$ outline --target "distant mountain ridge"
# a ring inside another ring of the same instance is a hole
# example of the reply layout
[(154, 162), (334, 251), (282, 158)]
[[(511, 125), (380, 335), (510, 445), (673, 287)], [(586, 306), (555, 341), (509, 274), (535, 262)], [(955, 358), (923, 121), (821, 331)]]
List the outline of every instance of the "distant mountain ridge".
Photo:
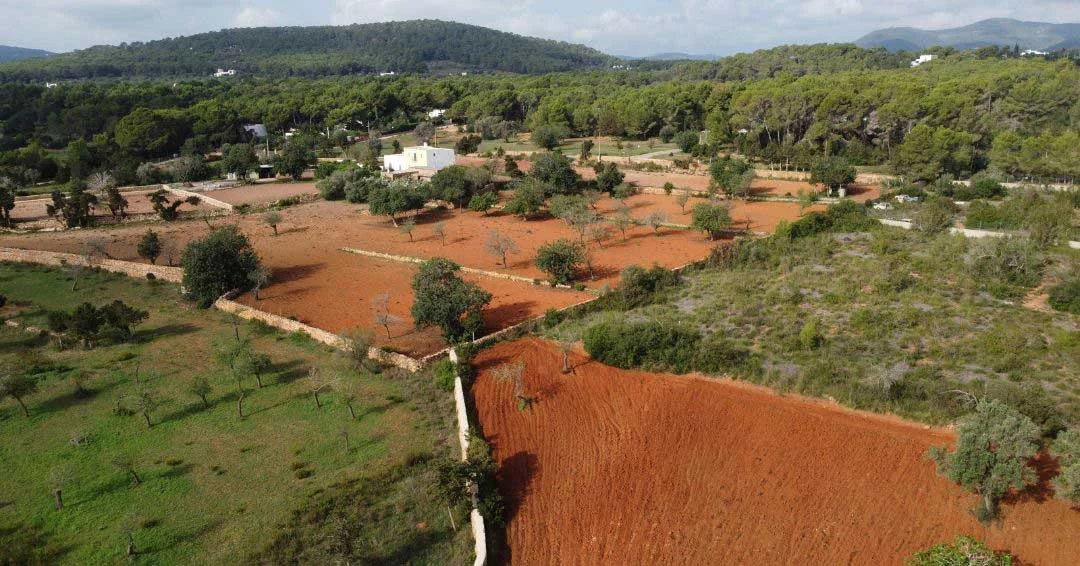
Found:
[(0, 45), (0, 63), (16, 60), (32, 58), (44, 57), (54, 54), (51, 52), (38, 49), (25, 48), (14, 46)]
[(986, 19), (963, 27), (938, 30), (927, 30), (910, 27), (888, 28), (872, 32), (855, 41), (855, 45), (865, 48), (883, 47), (891, 51), (919, 50), (934, 46), (949, 46), (960, 49), (968, 49), (994, 45), (1018, 45), (1023, 49), (1046, 51), (1061, 49), (1080, 48), (1080, 24), (1074, 23), (1059, 24), (1039, 22), (1030, 22), (1004, 18)]
[(0, 80), (45, 80), (111, 77), (167, 77), (208, 76), (217, 69), (235, 69), (240, 75), (285, 76), (320, 76), (344, 74), (391, 72), (400, 73), (495, 71), (529, 74), (601, 68), (609, 65), (616, 59), (592, 48), (558, 41), (526, 37), (472, 25), (434, 20), (409, 21), (333, 26), (228, 29), (182, 37), (112, 46), (98, 46), (41, 59), (14, 61), (0, 66)]

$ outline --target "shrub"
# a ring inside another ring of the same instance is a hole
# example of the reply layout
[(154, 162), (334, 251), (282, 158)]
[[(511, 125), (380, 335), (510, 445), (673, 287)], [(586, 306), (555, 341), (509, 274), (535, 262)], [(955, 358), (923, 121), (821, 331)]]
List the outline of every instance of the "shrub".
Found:
[(203, 239), (193, 241), (186, 246), (181, 259), (183, 270), (183, 284), (187, 296), (196, 301), (203, 307), (208, 307), (221, 296), (232, 290), (248, 290), (252, 285), (249, 274), (261, 268), (261, 262), (246, 236), (234, 225), (216, 229)]
[(909, 562), (911, 566), (1009, 566), (1013, 564), (1012, 557), (1006, 552), (996, 552), (984, 544), (969, 536), (961, 535), (952, 543), (940, 543), (914, 555)]
[(675, 143), (683, 153), (692, 153), (698, 145), (700, 141), (699, 133), (691, 131), (684, 131), (676, 134), (672, 137), (671, 141)]
[(731, 373), (746, 370), (751, 358), (750, 352), (731, 341), (719, 335), (713, 335), (703, 341), (695, 354), (694, 363), (694, 370), (709, 373)]
[(953, 224), (953, 215), (955, 211), (955, 205), (948, 199), (941, 197), (929, 199), (922, 204), (912, 218), (912, 227), (927, 234), (937, 234), (948, 230)]
[(590, 327), (583, 334), (584, 347), (591, 357), (606, 364), (625, 369), (640, 367), (651, 369), (669, 369), (681, 373), (693, 370), (701, 337), (697, 330), (672, 324), (668, 325), (653, 321), (634, 323), (620, 321), (599, 323)]
[(823, 212), (812, 212), (793, 222), (782, 227), (778, 226), (776, 234), (781, 239), (795, 240), (826, 232), (835, 232), (844, 233), (868, 231), (874, 229), (878, 226), (877, 222), (868, 215), (866, 208), (850, 200), (844, 200), (831, 205)]
[(637, 265), (630, 265), (623, 269), (620, 275), (620, 281), (616, 292), (612, 296), (618, 298), (621, 308), (628, 309), (654, 302), (658, 294), (667, 289), (675, 287), (680, 283), (680, 276), (676, 272), (657, 265), (647, 270)]
[(1036, 249), (1029, 239), (1021, 237), (1003, 237), (1001, 238), (983, 238), (972, 243), (966, 259), (974, 277), (982, 283), (991, 286), (996, 283), (1029, 287), (1039, 283), (1042, 262)]
[(553, 283), (558, 284), (567, 284), (575, 278), (577, 271), (584, 262), (587, 251), (582, 243), (564, 239), (560, 239), (543, 245), (538, 249), (534, 264), (542, 271), (549, 274)]
[(434, 380), (436, 385), (440, 388), (446, 391), (452, 391), (454, 388), (454, 383), (456, 376), (456, 372), (453, 361), (448, 360), (441, 360), (433, 365)]
[(1057, 285), (1050, 290), (1048, 303), (1054, 308), (1061, 311), (1080, 315), (1080, 276), (1076, 276), (1071, 279)]

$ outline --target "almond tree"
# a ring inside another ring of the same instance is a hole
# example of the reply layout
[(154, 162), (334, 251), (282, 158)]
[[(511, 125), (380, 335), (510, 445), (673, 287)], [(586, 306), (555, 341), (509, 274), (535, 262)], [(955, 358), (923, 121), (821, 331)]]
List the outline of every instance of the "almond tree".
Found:
[(4, 374), (0, 376), (0, 397), (10, 397), (16, 400), (26, 418), (30, 416), (28, 409), (24, 401), (25, 397), (33, 393), (37, 390), (38, 386), (37, 382), (19, 368), (9, 367), (3, 368)]
[(981, 497), (980, 503), (974, 511), (977, 518), (984, 523), (996, 517), (998, 500), (1012, 489), (1020, 490), (1034, 484), (1037, 480), (1035, 472), (1028, 462), (1038, 453), (1039, 429), (1029, 418), (997, 400), (979, 400), (974, 412), (963, 417), (958, 424), (956, 446), (954, 452), (948, 452), (946, 447), (931, 447), (929, 457), (937, 463), (939, 473)]
[(656, 236), (660, 236), (659, 230), (667, 221), (667, 216), (665, 212), (657, 210), (651, 213), (645, 218), (644, 222), (653, 229)]
[(485, 250), (491, 255), (501, 258), (501, 262), (504, 268), (508, 267), (507, 258), (507, 253), (517, 253), (518, 249), (517, 245), (510, 237), (503, 235), (497, 230), (492, 230), (489, 235), (488, 239), (485, 243)]
[(281, 214), (275, 211), (271, 211), (266, 213), (263, 217), (263, 222), (267, 225), (272, 228), (274, 236), (278, 236), (278, 225), (282, 222), (282, 218)]
[(498, 366), (492, 370), (492, 377), (498, 381), (512, 383), (513, 387), (513, 397), (516, 401), (519, 409), (523, 409), (531, 405), (532, 399), (524, 394), (523, 389), (523, 375), (525, 368), (525, 363), (521, 360), (516, 361), (505, 363)]
[(317, 408), (321, 408), (321, 400), (318, 394), (328, 387), (328, 383), (323, 379), (319, 370), (315, 367), (311, 367), (308, 372), (307, 383), (309, 390), (312, 394), (317, 407)]
[(388, 339), (392, 338), (391, 337), (390, 327), (402, 321), (401, 318), (390, 313), (390, 295), (388, 292), (379, 294), (372, 298), (371, 305), (375, 322), (384, 328)]

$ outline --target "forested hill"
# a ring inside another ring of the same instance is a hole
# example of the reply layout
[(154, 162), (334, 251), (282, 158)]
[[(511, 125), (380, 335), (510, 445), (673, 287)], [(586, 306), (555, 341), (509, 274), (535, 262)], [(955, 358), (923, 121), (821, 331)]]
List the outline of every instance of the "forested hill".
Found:
[(857, 40), (856, 44), (862, 47), (884, 47), (890, 50), (917, 50), (935, 46), (944, 46), (967, 49), (989, 46), (1018, 46), (1022, 49), (1050, 51), (1080, 48), (1080, 24), (1071, 23), (1061, 24), (1022, 21), (1004, 18), (996, 18), (979, 21), (963, 27), (937, 30), (926, 30), (908, 27), (892, 28), (875, 31)]
[(21, 59), (50, 56), (52, 54), (48, 51), (18, 47), (14, 46), (0, 45), (0, 62), (11, 61)]
[(38, 60), (26, 60), (0, 65), (0, 80), (50, 80), (121, 77), (190, 77), (211, 75), (217, 68), (232, 69), (246, 76), (319, 76), (389, 72), (416, 73), (443, 71), (496, 71), (533, 74), (598, 68), (609, 64), (615, 59), (585, 46), (521, 36), (476, 26), (433, 20), (419, 20), (342, 26), (258, 28), (231, 29), (183, 37), (113, 46), (99, 46)]

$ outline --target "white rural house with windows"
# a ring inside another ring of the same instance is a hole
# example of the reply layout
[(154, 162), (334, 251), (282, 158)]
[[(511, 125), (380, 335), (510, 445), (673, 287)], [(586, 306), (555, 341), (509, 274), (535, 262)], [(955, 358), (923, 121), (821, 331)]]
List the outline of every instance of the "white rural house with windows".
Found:
[(935, 59), (935, 55), (931, 54), (922, 54), (916, 59), (910, 62), (910, 66), (913, 68), (925, 63), (929, 62)]
[(452, 149), (433, 147), (425, 145), (405, 148), (401, 154), (387, 155), (383, 157), (383, 170), (388, 173), (397, 173), (409, 171), (419, 171), (424, 170), (437, 171), (456, 164), (455, 154)]

